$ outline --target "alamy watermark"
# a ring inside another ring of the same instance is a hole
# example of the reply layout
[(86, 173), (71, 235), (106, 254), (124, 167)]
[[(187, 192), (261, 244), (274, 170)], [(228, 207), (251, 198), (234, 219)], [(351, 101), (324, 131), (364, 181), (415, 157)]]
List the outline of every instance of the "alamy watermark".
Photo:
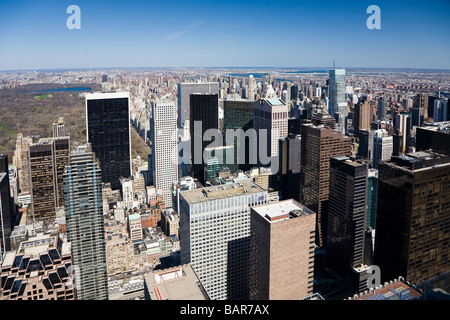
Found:
[(81, 29), (81, 10), (79, 6), (75, 5), (69, 5), (71, 6), (67, 7), (66, 13), (71, 15), (67, 18), (66, 25), (69, 30), (77, 29)]
[[(251, 128), (245, 131), (242, 129), (225, 129), (225, 144), (224, 141), (224, 135), (219, 129), (209, 129), (202, 132), (202, 121), (194, 121), (193, 136), (187, 136), (185, 141), (178, 144), (178, 159), (170, 159), (177, 164), (203, 164), (212, 158), (216, 158), (219, 165), (247, 164), (265, 167), (270, 167), (272, 173), (277, 174), (279, 167), (279, 163), (278, 152), (271, 149), (272, 139), (277, 141), (275, 148), (278, 148), (278, 141), (279, 133), (278, 129), (266, 130), (268, 129), (255, 129)], [(179, 133), (182, 134), (184, 130), (178, 129)], [(205, 142), (210, 143), (203, 149)]]
[(381, 29), (381, 10), (379, 6), (375, 5), (371, 5), (367, 8), (366, 13), (372, 15), (367, 18), (366, 24), (367, 28), (372, 30), (375, 29)]

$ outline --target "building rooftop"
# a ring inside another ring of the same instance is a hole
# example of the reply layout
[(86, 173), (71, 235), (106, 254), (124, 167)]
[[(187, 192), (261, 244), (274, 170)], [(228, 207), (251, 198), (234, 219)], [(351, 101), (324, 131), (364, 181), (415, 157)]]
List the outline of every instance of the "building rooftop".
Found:
[(269, 204), (266, 204), (252, 207), (252, 210), (259, 214), (266, 219), (271, 223), (312, 214), (316, 213), (298, 202), (292, 199), (282, 201)]
[(374, 290), (359, 294), (360, 295), (353, 296), (352, 300), (412, 300), (419, 299), (422, 295), (408, 284), (401, 280), (395, 280), (380, 286)]
[(277, 98), (267, 98), (269, 99), (265, 99), (270, 105), (275, 106), (284, 106), (285, 104), (281, 99)]
[(442, 154), (429, 150), (427, 151), (420, 151), (416, 152), (408, 153), (404, 155), (396, 156), (392, 157), (390, 162), (384, 163), (389, 166), (398, 168), (412, 173), (444, 166), (450, 166), (450, 156)]
[(151, 300), (209, 300), (197, 277), (190, 265), (183, 265), (159, 271), (144, 275), (144, 280), (146, 283), (146, 290), (148, 290), (147, 294), (149, 295)]
[(104, 99), (123, 98), (129, 98), (129, 92), (110, 92), (106, 93), (100, 92), (95, 92), (93, 93), (86, 93), (85, 98), (86, 96), (86, 100), (100, 99)]
[(261, 192), (264, 192), (265, 190), (252, 181), (242, 181), (242, 182), (206, 187), (190, 190), (182, 190), (180, 193), (180, 200), (186, 200), (189, 204), (193, 204), (207, 201), (211, 201), (224, 198), (237, 196)]
[(136, 213), (137, 214), (130, 214), (128, 217), (129, 221), (136, 221), (140, 220), (140, 215)]

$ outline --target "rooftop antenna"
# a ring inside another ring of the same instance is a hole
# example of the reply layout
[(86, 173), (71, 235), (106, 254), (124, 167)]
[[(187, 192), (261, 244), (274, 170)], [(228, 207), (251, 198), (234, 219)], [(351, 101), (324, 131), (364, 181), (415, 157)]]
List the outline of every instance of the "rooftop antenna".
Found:
[(333, 60), (333, 69), (335, 69), (335, 60)]

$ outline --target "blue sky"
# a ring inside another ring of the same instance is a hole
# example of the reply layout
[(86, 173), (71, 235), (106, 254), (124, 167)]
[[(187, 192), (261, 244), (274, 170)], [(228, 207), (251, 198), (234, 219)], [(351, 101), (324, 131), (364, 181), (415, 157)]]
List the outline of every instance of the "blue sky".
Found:
[[(267, 1), (263, 0), (255, 1), (136, 1), (26, 0), (0, 0), (0, 70), (61, 68), (144, 67), (190, 67), (194, 66), (217, 67), (253, 67), (262, 66), (285, 67), (329, 67), (336, 59), (336, 67), (382, 67), (450, 69), (450, 0), (412, 1), (397, 0), (393, 1), (364, 0), (358, 1)], [(65, 24), (70, 14), (66, 14), (67, 7), (73, 4), (81, 8), (81, 30), (69, 30)], [(377, 4), (381, 10), (381, 30), (370, 30), (365, 26), (370, 14), (366, 13), (367, 6)]]

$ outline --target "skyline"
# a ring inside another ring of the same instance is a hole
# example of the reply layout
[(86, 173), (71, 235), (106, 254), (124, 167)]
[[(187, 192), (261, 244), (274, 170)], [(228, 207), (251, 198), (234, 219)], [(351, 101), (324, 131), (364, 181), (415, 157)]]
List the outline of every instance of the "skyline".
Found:
[[(260, 68), (265, 66), (276, 68), (290, 68), (300, 66), (319, 68), (331, 67), (335, 59), (337, 67), (350, 68), (383, 68), (450, 69), (450, 60), (447, 53), (450, 49), (450, 36), (441, 32), (450, 29), (450, 22), (447, 17), (450, 7), (450, 1), (411, 2), (397, 1), (349, 1), (343, 2), (324, 1), (317, 3), (312, 1), (292, 2), (246, 1), (242, 3), (234, 1), (207, 2), (203, 1), (176, 2), (171, 6), (153, 2), (135, 1), (124, 4), (117, 1), (58, 1), (47, 0), (35, 2), (3, 1), (0, 5), (0, 71), (17, 70), (147, 68), (184, 68), (197, 67)], [(81, 30), (69, 30), (65, 23), (70, 16), (65, 10), (72, 4), (79, 6), (81, 11)], [(365, 23), (370, 16), (365, 10), (372, 4), (379, 5), (381, 12), (381, 29), (369, 30)]]

